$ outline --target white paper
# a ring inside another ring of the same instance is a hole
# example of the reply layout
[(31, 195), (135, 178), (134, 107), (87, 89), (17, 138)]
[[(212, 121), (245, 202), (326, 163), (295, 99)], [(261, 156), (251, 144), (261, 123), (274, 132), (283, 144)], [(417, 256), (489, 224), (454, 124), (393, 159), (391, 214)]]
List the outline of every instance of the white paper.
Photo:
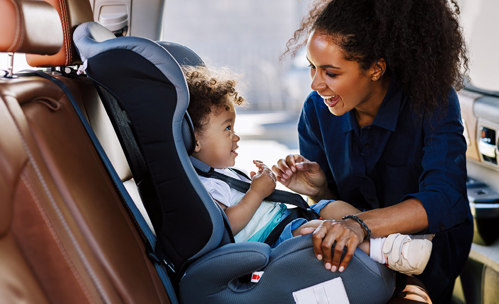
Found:
[(294, 301), (298, 304), (350, 304), (341, 277), (339, 277), (334, 279), (293, 292)]

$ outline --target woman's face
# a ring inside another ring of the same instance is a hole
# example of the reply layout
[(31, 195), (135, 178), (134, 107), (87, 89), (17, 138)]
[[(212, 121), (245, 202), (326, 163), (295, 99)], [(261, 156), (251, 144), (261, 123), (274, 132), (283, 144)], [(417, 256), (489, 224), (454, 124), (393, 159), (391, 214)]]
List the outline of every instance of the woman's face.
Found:
[(319, 31), (313, 31), (309, 37), (307, 44), (307, 58), (310, 64), (310, 72), (312, 80), (311, 86), (312, 90), (316, 91), (323, 98), (326, 105), (331, 113), (337, 116), (342, 115), (354, 109), (360, 112), (375, 115), (384, 97), (379, 95), (376, 86), (379, 85), (375, 78), (376, 66), (374, 65), (367, 70), (362, 69), (358, 62), (345, 59), (344, 52), (342, 48), (335, 43), (331, 36)]

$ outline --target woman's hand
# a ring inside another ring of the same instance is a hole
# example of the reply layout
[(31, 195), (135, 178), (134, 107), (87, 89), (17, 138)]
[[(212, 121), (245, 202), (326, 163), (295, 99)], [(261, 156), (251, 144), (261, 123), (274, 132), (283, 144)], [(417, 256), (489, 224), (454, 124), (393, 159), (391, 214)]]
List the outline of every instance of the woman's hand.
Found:
[[(324, 220), (321, 224), (313, 233), (313, 250), (318, 260), (323, 260), (325, 268), (334, 272), (338, 270), (341, 272), (347, 267), (354, 254), (356, 248), (363, 242), (365, 235), (364, 231), (360, 224), (353, 220), (342, 220), (338, 221), (330, 220)], [(346, 252), (342, 260), (340, 259), (346, 246)], [(335, 241), (336, 245), (332, 248)]]
[(300, 226), (294, 230), (292, 232), (294, 237), (295, 236), (304, 235), (309, 234), (315, 231), (315, 229), (319, 227), (322, 223), (324, 221), (316, 219), (318, 220), (311, 220)]
[(253, 171), (249, 173), (252, 179), (250, 190), (255, 192), (261, 195), (262, 200), (273, 192), (276, 186), (276, 178), (271, 170), (262, 162), (258, 160), (254, 160), (253, 163), (258, 167), (258, 172)]
[(294, 154), (296, 155), (289, 155), (284, 159), (280, 159), (272, 168), (272, 169), (276, 176), (278, 181), (288, 188), (294, 191), (311, 197), (315, 201), (319, 201), (320, 199), (331, 198), (333, 197), (326, 197), (329, 192), (325, 175), (317, 162), (310, 161), (300, 155)]

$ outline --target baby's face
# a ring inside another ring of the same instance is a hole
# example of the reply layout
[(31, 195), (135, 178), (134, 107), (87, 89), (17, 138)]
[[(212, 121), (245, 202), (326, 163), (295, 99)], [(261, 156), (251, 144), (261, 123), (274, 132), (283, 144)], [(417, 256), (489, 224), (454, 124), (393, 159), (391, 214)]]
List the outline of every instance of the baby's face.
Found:
[(235, 115), (235, 111), (233, 106), (227, 106), (229, 107), (213, 108), (207, 118), (207, 122), (201, 132), (196, 132), (197, 144), (193, 156), (214, 168), (220, 169), (234, 166), (237, 155), (236, 149), (238, 148), (237, 142), (241, 139), (234, 131)]

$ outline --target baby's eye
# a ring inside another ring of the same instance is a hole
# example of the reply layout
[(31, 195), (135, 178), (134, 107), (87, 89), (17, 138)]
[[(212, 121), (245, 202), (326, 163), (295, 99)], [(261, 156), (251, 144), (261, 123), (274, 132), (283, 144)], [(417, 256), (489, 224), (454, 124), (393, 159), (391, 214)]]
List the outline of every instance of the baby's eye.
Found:
[(232, 127), (233, 126), (229, 125), (224, 129), (230, 131), (232, 130)]

